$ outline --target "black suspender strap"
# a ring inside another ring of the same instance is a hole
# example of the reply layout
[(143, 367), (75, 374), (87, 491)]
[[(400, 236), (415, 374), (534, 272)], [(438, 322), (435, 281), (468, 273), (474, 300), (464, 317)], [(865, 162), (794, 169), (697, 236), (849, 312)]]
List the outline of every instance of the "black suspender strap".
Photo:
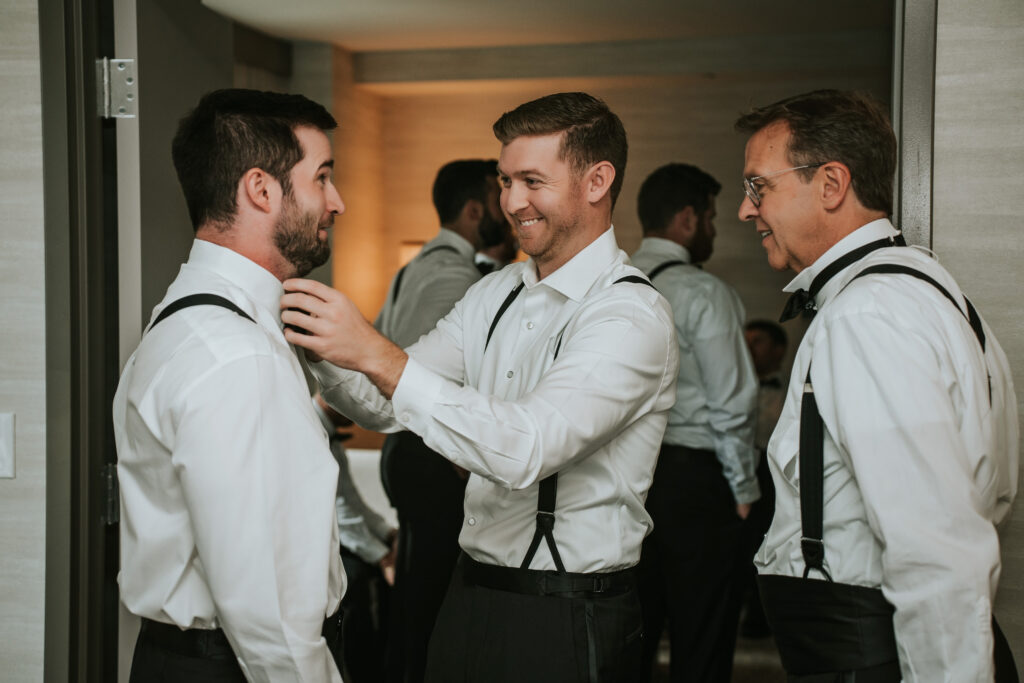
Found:
[(801, 548), (805, 565), (803, 577), (807, 579), (810, 569), (816, 569), (831, 582), (832, 578), (824, 567), (823, 522), (823, 461), (824, 425), (816, 402), (808, 368), (801, 404), (801, 419), (799, 439), (799, 462), (801, 521)]
[(660, 273), (668, 268), (681, 265), (688, 265), (685, 261), (679, 260), (671, 260), (660, 264), (648, 273), (648, 277), (651, 281)]
[(528, 569), (539, 546), (541, 539), (545, 539), (558, 573), (565, 573), (565, 568), (553, 536), (553, 529), (555, 521), (554, 511), (557, 497), (557, 473), (544, 478), (539, 485), (538, 502), (535, 533), (525, 557), (521, 565), (520, 569)]
[[(564, 574), (566, 571), (553, 536), (553, 529), (555, 522), (554, 512), (557, 499), (557, 484), (558, 474), (554, 473), (543, 479), (539, 484), (535, 533), (520, 568), (527, 570), (534, 557), (542, 539), (546, 541), (550, 554), (558, 572)], [(498, 321), (523, 288), (525, 283), (521, 283), (512, 290), (499, 309), (488, 331), (487, 343), (493, 333)], [(648, 280), (640, 276), (630, 275), (616, 280), (613, 284), (628, 282), (653, 286)], [(556, 359), (560, 350), (562, 337), (561, 333), (553, 355)]]
[(189, 307), (200, 305), (214, 305), (228, 309), (245, 318), (255, 323), (252, 317), (231, 301), (218, 295), (206, 293), (200, 293), (183, 297), (174, 301), (166, 306), (150, 326), (149, 331), (166, 318), (180, 310)]
[[(392, 295), (392, 305), (396, 302), (404, 273), (409, 264), (405, 264), (398, 272), (395, 279), (395, 283)], [(451, 251), (458, 254), (458, 250), (453, 245), (438, 245), (422, 252), (416, 256), (420, 257), (424, 257), (432, 253), (440, 251)]]
[(633, 275), (625, 276), (613, 282), (613, 284), (617, 284), (627, 282), (631, 283), (642, 284), (654, 288), (653, 284), (647, 279), (639, 276)]
[[(825, 429), (814, 395), (809, 366), (802, 395), (799, 441), (799, 462), (801, 521), (801, 549), (805, 565), (804, 578), (808, 577), (810, 570), (815, 569), (832, 582), (831, 576), (824, 567), (823, 522), (823, 453)], [(931, 284), (943, 294), (969, 322), (983, 352), (986, 346), (986, 339), (980, 317), (971, 302), (964, 296), (967, 309), (966, 315), (951, 293), (927, 274), (907, 266), (887, 263), (870, 266), (857, 273), (849, 282), (872, 273), (899, 274), (909, 275)], [(991, 401), (991, 377), (989, 377), (989, 389)]]
[(499, 308), (490, 326), (485, 342), (485, 350), (494, 331), (500, 319), (525, 286), (525, 282), (520, 282), (520, 284), (513, 288)]
[(948, 299), (967, 320), (980, 344), (983, 352), (986, 348), (986, 339), (980, 317), (972, 303), (964, 296), (968, 314), (964, 314), (953, 295), (934, 279), (921, 271), (899, 264), (879, 264), (863, 269), (851, 281), (872, 273), (903, 274), (909, 275), (931, 284)]

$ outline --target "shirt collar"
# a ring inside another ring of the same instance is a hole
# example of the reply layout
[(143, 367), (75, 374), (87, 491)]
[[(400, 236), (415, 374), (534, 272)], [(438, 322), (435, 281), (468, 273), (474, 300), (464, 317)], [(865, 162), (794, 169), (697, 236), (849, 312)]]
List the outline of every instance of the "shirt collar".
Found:
[(200, 239), (195, 239), (188, 258), (188, 265), (213, 272), (245, 293), (246, 297), (265, 310), (280, 324), (280, 299), (284, 292), (281, 281), (266, 269), (244, 256), (228, 248)]
[[(881, 239), (894, 237), (899, 234), (888, 219), (884, 218), (870, 222), (853, 231), (831, 247), (810, 266), (802, 271), (784, 287), (784, 291), (793, 292), (799, 289), (807, 290), (817, 274), (844, 255), (871, 242)], [(820, 309), (842, 286), (844, 279), (837, 275), (832, 277), (815, 296), (815, 304)]]
[(536, 268), (532, 258), (528, 259), (523, 270), (523, 281), (527, 289), (531, 289), (539, 284), (545, 285), (572, 300), (579, 301), (584, 297), (598, 278), (614, 261), (619, 251), (614, 232), (614, 226), (610, 226), (607, 230), (585, 247), (562, 266), (542, 280), (538, 280)]
[(472, 259), (475, 252), (474, 246), (466, 239), (454, 231), (447, 228), (442, 227), (439, 232), (438, 236), (424, 246), (424, 250), (431, 246), (447, 245), (456, 249), (458, 253), (468, 259)]
[(652, 255), (667, 258), (665, 259), (681, 260), (688, 264), (691, 263), (691, 256), (687, 248), (669, 239), (658, 237), (644, 237), (641, 243), (641, 247), (643, 247)]

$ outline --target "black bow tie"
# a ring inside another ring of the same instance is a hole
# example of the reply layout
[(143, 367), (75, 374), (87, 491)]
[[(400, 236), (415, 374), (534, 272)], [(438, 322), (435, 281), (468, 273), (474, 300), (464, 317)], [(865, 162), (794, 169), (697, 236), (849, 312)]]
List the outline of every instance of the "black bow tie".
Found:
[(782, 389), (781, 380), (777, 377), (771, 377), (764, 379), (760, 380), (760, 386), (763, 387)]
[(779, 320), (781, 324), (801, 314), (806, 318), (813, 318), (817, 311), (815, 300), (816, 295), (829, 280), (848, 266), (874, 251), (883, 248), (894, 246), (902, 246), (902, 239), (885, 238), (867, 244), (844, 255), (822, 270), (813, 280), (808, 290), (799, 289), (792, 293), (785, 306)]

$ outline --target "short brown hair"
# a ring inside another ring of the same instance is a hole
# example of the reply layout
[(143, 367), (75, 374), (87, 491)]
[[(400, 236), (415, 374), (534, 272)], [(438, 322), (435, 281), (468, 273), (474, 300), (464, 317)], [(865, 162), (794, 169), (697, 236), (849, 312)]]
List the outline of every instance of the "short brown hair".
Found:
[(195, 108), (181, 120), (172, 143), (172, 157), (195, 231), (205, 223), (222, 224), (229, 223), (237, 211), (236, 198), (239, 179), (251, 168), (261, 168), (277, 180), (286, 196), (291, 192), (290, 171), (303, 157), (303, 149), (294, 132), (295, 128), (304, 126), (326, 131), (334, 129), (337, 123), (323, 106), (300, 95), (240, 89), (222, 89), (205, 94)]
[(628, 150), (626, 134), (621, 121), (602, 100), (582, 92), (571, 92), (548, 95), (523, 104), (501, 116), (493, 125), (494, 136), (505, 146), (520, 136), (541, 136), (564, 132), (560, 150), (560, 159), (566, 160), (578, 176), (589, 167), (602, 161), (611, 163), (616, 173), (610, 191), (613, 208), (623, 183)]
[(662, 235), (676, 214), (688, 207), (692, 207), (695, 214), (701, 215), (709, 209), (712, 199), (718, 195), (721, 190), (721, 185), (714, 177), (695, 166), (683, 163), (671, 163), (658, 168), (645, 179), (639, 191), (637, 201), (637, 212), (645, 235)]
[[(790, 163), (795, 166), (837, 161), (849, 167), (854, 192), (865, 208), (882, 211), (891, 217), (893, 209), (893, 188), (896, 166), (896, 138), (882, 106), (876, 99), (864, 93), (834, 90), (819, 90), (788, 98), (766, 106), (754, 109), (740, 117), (735, 124), (736, 131), (753, 134), (777, 122), (785, 122), (791, 135), (787, 155)], [(806, 182), (813, 176), (814, 168), (797, 171)]]

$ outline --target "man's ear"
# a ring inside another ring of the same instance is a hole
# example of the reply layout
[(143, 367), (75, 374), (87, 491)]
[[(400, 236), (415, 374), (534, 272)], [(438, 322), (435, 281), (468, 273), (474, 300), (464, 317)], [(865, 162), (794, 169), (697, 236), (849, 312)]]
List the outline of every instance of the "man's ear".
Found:
[(827, 210), (834, 210), (841, 206), (851, 188), (852, 179), (848, 167), (840, 162), (829, 162), (822, 166), (820, 171), (821, 183), (821, 197), (823, 207)]
[(592, 204), (596, 204), (602, 200), (605, 196), (610, 196), (610, 190), (616, 175), (614, 167), (610, 162), (603, 161), (594, 165), (584, 174), (583, 183), (583, 188), (588, 202)]
[(484, 212), (484, 207), (483, 203), (475, 199), (469, 199), (463, 206), (461, 213), (463, 219), (472, 224), (478, 223), (483, 218)]
[(666, 234), (675, 241), (688, 248), (692, 242), (693, 238), (696, 233), (698, 222), (698, 218), (693, 206), (688, 206), (673, 215), (666, 230)]
[(240, 199), (244, 199), (251, 206), (258, 211), (265, 213), (271, 213), (279, 201), (283, 193), (279, 182), (264, 170), (254, 167), (245, 172), (241, 178), (239, 190)]

